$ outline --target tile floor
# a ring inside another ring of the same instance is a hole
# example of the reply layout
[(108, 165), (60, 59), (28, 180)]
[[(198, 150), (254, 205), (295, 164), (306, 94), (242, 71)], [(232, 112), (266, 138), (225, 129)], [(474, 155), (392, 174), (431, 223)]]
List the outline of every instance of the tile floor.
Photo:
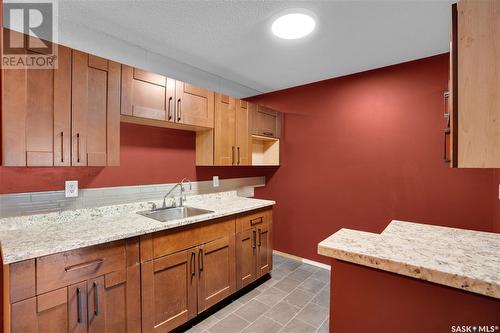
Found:
[(276, 332), (285, 333), (319, 333), (328, 332), (330, 276), (330, 271), (279, 256), (273, 255), (274, 267), (271, 273), (271, 278), (233, 301), (193, 326), (185, 330), (190, 333), (272, 333)]

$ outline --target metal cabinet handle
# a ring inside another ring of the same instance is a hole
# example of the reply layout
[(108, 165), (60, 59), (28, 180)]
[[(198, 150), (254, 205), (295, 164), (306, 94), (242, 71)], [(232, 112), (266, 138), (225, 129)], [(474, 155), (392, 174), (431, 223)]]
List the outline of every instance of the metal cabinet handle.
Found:
[(274, 136), (274, 133), (272, 132), (267, 131), (263, 131), (262, 134), (262, 135), (269, 136)]
[(236, 147), (232, 146), (232, 165), (236, 164), (235, 163), (235, 148)]
[(93, 283), (94, 291), (94, 312), (95, 316), (98, 316), (100, 311), (99, 306), (99, 287), (97, 283), (95, 282)]
[(443, 145), (444, 149), (443, 154), (443, 159), (445, 163), (450, 163), (451, 161), (451, 160), (447, 158), (447, 135), (448, 137), (451, 133), (450, 128), (446, 128), (444, 131), (444, 141)]
[(61, 131), (61, 162), (64, 162), (64, 133), (65, 132)]
[(237, 165), (240, 165), (240, 148), (238, 145), (237, 150), (237, 157), (238, 155), (237, 161)]
[(83, 312), (82, 295), (81, 295), (82, 293), (80, 288), (78, 288), (76, 289), (77, 297), (77, 321), (78, 323), (82, 323)]
[(172, 118), (172, 109), (173, 97), (169, 97), (168, 108), (168, 120), (171, 120)]
[(194, 276), (195, 276), (196, 272), (196, 262), (195, 258), (196, 254), (193, 250), (193, 252), (191, 252), (191, 266), (192, 264), (191, 271), (191, 275)]
[(77, 162), (80, 163), (80, 135), (81, 134), (77, 133)]
[(181, 121), (181, 99), (180, 97), (177, 101), (177, 121)]
[(253, 241), (252, 248), (255, 249), (256, 247), (256, 232), (255, 228), (252, 232), (253, 236)]
[(259, 247), (261, 247), (262, 243), (262, 233), (260, 228), (258, 229), (259, 241)]
[(449, 117), (450, 113), (449, 114), (448, 101), (450, 94), (449, 92), (445, 92), (443, 95), (444, 109), (444, 115), (445, 117)]
[(253, 219), (250, 220), (250, 224), (253, 225), (258, 224), (263, 222), (263, 218), (261, 215), (260, 217)]
[(98, 259), (96, 260), (84, 263), (73, 265), (66, 267), (65, 266), (65, 271), (68, 272), (88, 267), (94, 265), (99, 265), (103, 263), (104, 261), (104, 259)]
[(200, 272), (203, 271), (204, 267), (203, 268), (204, 264), (203, 262), (204, 258), (203, 260), (204, 253), (203, 255), (203, 250), (201, 247), (199, 250), (199, 270)]

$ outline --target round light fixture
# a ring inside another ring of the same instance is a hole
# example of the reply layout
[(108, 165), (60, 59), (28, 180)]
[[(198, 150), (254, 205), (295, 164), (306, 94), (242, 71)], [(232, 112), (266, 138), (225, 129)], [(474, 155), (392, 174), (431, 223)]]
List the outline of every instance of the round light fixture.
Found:
[(280, 38), (285, 39), (297, 39), (302, 38), (310, 34), (314, 30), (316, 23), (313, 17), (307, 14), (298, 12), (293, 12), (282, 15), (273, 21), (271, 28), (273, 34)]

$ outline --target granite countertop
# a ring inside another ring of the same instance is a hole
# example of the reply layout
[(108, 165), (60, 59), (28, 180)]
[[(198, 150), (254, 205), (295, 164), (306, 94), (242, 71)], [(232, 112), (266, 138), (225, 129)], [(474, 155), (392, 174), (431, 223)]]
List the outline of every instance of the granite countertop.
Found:
[(318, 253), (329, 257), (354, 263), (432, 282), (500, 299), (500, 234), (459, 229), (399, 221), (392, 221), (380, 235), (372, 233), (347, 229), (342, 229), (318, 244)]
[[(136, 213), (137, 212), (151, 209), (151, 205), (145, 202), (66, 211), (53, 213), (0, 219), (0, 241), (3, 260), (3, 264), (9, 264), (24, 260), (84, 247), (132, 237), (173, 228), (274, 205), (275, 201), (238, 197), (235, 191), (226, 192), (188, 197), (184, 205), (214, 211), (210, 213), (163, 223)], [(160, 207), (162, 201), (157, 201), (158, 206)]]

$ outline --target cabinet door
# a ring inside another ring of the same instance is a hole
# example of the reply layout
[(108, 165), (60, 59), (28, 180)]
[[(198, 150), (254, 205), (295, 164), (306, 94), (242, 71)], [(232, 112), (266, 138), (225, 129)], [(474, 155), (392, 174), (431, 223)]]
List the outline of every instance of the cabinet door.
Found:
[(216, 94), (215, 111), (215, 123), (214, 136), (215, 146), (214, 153), (215, 165), (235, 165), (236, 161), (236, 145), (235, 141), (236, 121), (236, 99), (220, 94)]
[(253, 114), (253, 123), (252, 121), (253, 128), (252, 133), (257, 135), (280, 138), (281, 134), (281, 129), (282, 117), (281, 113), (266, 107), (258, 105), (257, 110)]
[(73, 50), (72, 69), (72, 166), (96, 166), (119, 165), (120, 133), (120, 64), (78, 51)]
[(176, 81), (176, 122), (184, 124), (212, 128), (214, 127), (214, 92), (180, 81)]
[(271, 227), (270, 223), (266, 222), (259, 226), (255, 227), (257, 230), (257, 277), (260, 277), (270, 272), (272, 268), (272, 250)]
[(166, 77), (161, 75), (125, 65), (122, 65), (122, 77), (121, 114), (137, 117), (168, 121), (174, 121), (175, 87), (175, 80)]
[(2, 97), (3, 131), (3, 165), (8, 166), (61, 166), (70, 165), (70, 156), (71, 82), (71, 50), (62, 46), (58, 46), (58, 69), (7, 69), (2, 71)]
[(62, 288), (57, 290), (15, 303), (11, 305), (11, 333), (48, 333), (52, 332), (56, 333), (68, 331), (68, 294), (67, 288)]
[(113, 272), (87, 281), (88, 299), (88, 313), (89, 333), (110, 332), (135, 332), (140, 331), (140, 309), (138, 306), (140, 302), (140, 296), (138, 292), (133, 293), (133, 289), (140, 290), (140, 266), (136, 265), (125, 270)]
[(72, 285), (68, 287), (68, 333), (86, 333), (88, 328), (87, 321), (87, 282), (85, 281), (80, 283)]
[(202, 312), (230, 295), (236, 290), (235, 271), (235, 243), (234, 234), (205, 244), (198, 248), (198, 266), (199, 274), (198, 297), (198, 313)]
[(251, 119), (250, 115), (256, 107), (254, 104), (246, 102), (247, 101), (238, 100), (236, 104), (237, 104), (236, 113), (236, 137), (235, 144), (237, 148), (236, 155), (236, 165), (251, 165), (251, 154), (252, 150), (251, 145), (252, 144), (251, 137)]
[(197, 261), (196, 247), (189, 250), (183, 251), (143, 263), (142, 266), (142, 277), (141, 281), (142, 289), (142, 318), (143, 332), (167, 332), (184, 323), (197, 315), (197, 285), (198, 277), (196, 269)]
[(256, 261), (257, 257), (256, 240), (256, 228), (250, 228), (236, 234), (236, 265), (237, 263), (236, 276), (237, 288), (240, 289), (253, 282), (256, 278)]

